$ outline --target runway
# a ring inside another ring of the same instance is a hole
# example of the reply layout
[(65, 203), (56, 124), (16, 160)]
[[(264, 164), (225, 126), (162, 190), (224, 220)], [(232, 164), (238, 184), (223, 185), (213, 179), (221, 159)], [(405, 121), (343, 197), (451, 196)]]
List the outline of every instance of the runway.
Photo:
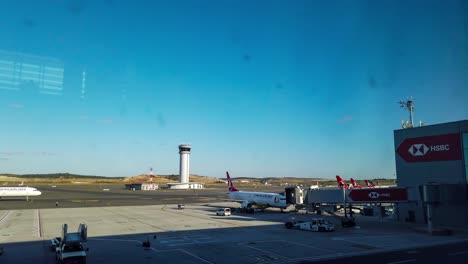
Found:
[(26, 201), (26, 197), (7, 197), (0, 199), (0, 209), (4, 210), (23, 209), (36, 209), (55, 208), (57, 201), (60, 208), (94, 207), (115, 206), (150, 205), (155, 205), (181, 203), (198, 203), (220, 201), (226, 197), (227, 188), (191, 190), (173, 190), (163, 189), (152, 191), (133, 191), (123, 189), (123, 185), (56, 185), (56, 187), (46, 186), (34, 186), (43, 193), (41, 196), (29, 197), (29, 201)]

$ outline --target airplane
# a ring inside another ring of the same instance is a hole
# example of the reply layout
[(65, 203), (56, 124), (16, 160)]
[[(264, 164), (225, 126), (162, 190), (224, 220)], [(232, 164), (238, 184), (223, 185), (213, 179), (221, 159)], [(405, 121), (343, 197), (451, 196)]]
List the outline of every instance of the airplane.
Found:
[(38, 196), (42, 194), (40, 191), (35, 188), (31, 187), (0, 187), (0, 198), (5, 197), (24, 197), (24, 196), (28, 199), (29, 196)]
[(242, 208), (246, 208), (251, 209), (249, 208), (256, 207), (263, 208), (270, 207), (281, 208), (282, 210), (287, 208), (286, 200), (285, 196), (277, 193), (255, 192), (240, 191), (234, 187), (230, 176), (228, 171), (226, 171), (227, 178), (228, 184), (228, 191), (229, 189), (228, 195), (231, 199), (236, 201), (240, 203)]
[(359, 188), (359, 189), (363, 188), (360, 184), (359, 186), (359, 182), (358, 184), (353, 178), (350, 178), (352, 185), (353, 188)]
[[(336, 177), (337, 179), (338, 185), (341, 189), (344, 186), (345, 189), (349, 189), (358, 188), (360, 189), (364, 187), (358, 184), (353, 178), (349, 179), (351, 180), (351, 184), (347, 184), (341, 177), (337, 175)], [(373, 182), (369, 180), (364, 180), (366, 184), (367, 188), (387, 188), (390, 186), (381, 186), (379, 182), (377, 180), (373, 180), (376, 182), (377, 186), (373, 184)]]
[(320, 188), (318, 181), (316, 185), (310, 185), (309, 189), (312, 190), (316, 189), (320, 189)]
[(377, 179), (374, 179), (375, 184), (376, 182), (375, 186), (371, 181), (369, 181), (373, 189), (374, 188), (388, 188), (392, 186), (384, 186), (379, 183)]
[(348, 189), (352, 189), (354, 185), (346, 183), (339, 175), (336, 175), (336, 178), (338, 183), (338, 187), (341, 188)]
[(375, 186), (371, 181), (367, 180), (365, 180), (365, 182), (368, 188), (375, 188)]
[(377, 179), (373, 180), (375, 181), (377, 186), (380, 187), (388, 187), (386, 186), (381, 186), (381, 185), (378, 181)]
[[(351, 184), (347, 184), (339, 175), (336, 175), (336, 178), (338, 183), (338, 187), (340, 188), (351, 189), (356, 188), (360, 189), (364, 187), (360, 185), (352, 178), (350, 178), (351, 182)], [(364, 180), (364, 181), (366, 184), (367, 188), (387, 188), (390, 186), (382, 186), (377, 180), (373, 180), (375, 181), (377, 185), (373, 185), (375, 184), (371, 181), (369, 180)]]

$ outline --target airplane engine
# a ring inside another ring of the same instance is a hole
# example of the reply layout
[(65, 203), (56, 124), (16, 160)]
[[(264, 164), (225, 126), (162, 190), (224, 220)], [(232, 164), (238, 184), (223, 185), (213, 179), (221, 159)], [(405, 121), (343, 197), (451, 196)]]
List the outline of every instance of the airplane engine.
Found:
[(252, 204), (247, 201), (243, 201), (241, 204), (241, 207), (244, 208), (250, 209), (252, 206)]

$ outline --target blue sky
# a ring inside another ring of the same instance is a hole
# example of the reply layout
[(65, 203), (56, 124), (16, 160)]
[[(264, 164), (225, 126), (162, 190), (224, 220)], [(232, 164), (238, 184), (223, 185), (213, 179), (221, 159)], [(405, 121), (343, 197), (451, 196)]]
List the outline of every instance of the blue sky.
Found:
[[(192, 143), (191, 173), (222, 177), (227, 169), (235, 177), (315, 177), (332, 178), (337, 174), (358, 179), (395, 176), (393, 131), (407, 115), (396, 102), (411, 95), (416, 99), (416, 119), (431, 124), (467, 119), (468, 114), (468, 5), (463, 1), (207, 1), (65, 1), (6, 1), (0, 5), (0, 51), (54, 58), (64, 65), (62, 95), (47, 95), (32, 91), (0, 89), (0, 173), (45, 173), (66, 172), (92, 175), (129, 176), (144, 173), (153, 165), (156, 174), (178, 174), (178, 144)], [(86, 74), (85, 97), (81, 96), (83, 70)]]

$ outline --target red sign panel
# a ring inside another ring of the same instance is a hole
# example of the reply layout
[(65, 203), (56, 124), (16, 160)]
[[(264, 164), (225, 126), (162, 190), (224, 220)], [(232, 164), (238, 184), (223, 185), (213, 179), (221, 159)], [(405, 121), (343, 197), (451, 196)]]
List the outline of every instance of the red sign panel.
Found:
[(382, 202), (387, 201), (385, 202), (396, 201), (394, 202), (403, 201), (407, 201), (408, 199), (407, 188), (370, 188), (368, 189), (353, 189), (348, 196), (350, 198), (355, 202), (363, 201), (368, 202)]
[(461, 160), (462, 156), (460, 134), (445, 134), (447, 135), (427, 136), (425, 137), (411, 138), (404, 140), (399, 146), (396, 151), (402, 159), (403, 158), (407, 162), (427, 162), (438, 161)]

